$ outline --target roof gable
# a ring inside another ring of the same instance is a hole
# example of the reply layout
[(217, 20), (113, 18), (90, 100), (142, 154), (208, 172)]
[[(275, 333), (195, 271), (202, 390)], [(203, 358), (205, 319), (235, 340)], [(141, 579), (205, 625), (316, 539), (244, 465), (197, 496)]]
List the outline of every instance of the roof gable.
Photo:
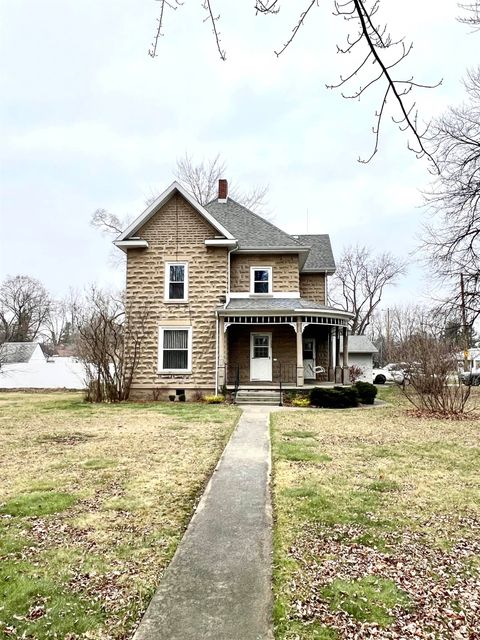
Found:
[(305, 245), (311, 247), (305, 263), (302, 269), (302, 273), (311, 272), (328, 271), (332, 273), (336, 270), (336, 266), (331, 246), (329, 234), (308, 234), (304, 235), (293, 236), (300, 242)]
[(171, 185), (150, 204), (116, 239), (113, 244), (121, 243), (135, 236), (139, 229), (167, 202), (177, 193), (178, 193), (214, 228), (219, 232), (219, 234), (230, 240), (235, 240), (234, 236), (214, 217), (201, 205), (195, 199), (191, 194), (182, 187), (178, 182), (174, 181)]
[(0, 347), (0, 362), (3, 364), (28, 363), (31, 359), (36, 349), (41, 349), (40, 343), (30, 342), (4, 342)]

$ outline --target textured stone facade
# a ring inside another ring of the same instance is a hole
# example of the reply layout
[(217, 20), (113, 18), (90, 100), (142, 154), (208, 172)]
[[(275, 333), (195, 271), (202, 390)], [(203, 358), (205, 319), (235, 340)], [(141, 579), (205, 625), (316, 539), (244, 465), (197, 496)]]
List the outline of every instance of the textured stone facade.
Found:
[[(216, 324), (215, 310), (227, 289), (227, 250), (223, 248), (206, 248), (204, 240), (214, 238), (218, 233), (184, 198), (176, 194), (135, 234), (148, 241), (148, 249), (129, 249), (127, 263), (127, 309), (132, 319), (146, 313), (145, 335), (140, 362), (135, 374), (132, 387), (132, 397), (145, 397), (152, 399), (152, 389), (161, 387), (164, 391), (159, 395), (159, 399), (179, 389), (185, 389), (188, 397), (197, 389), (212, 391), (215, 385)], [(192, 326), (192, 374), (158, 374), (158, 337), (159, 325), (175, 323), (181, 326)], [(188, 299), (186, 303), (164, 302), (165, 261), (187, 261), (189, 277)]]
[(283, 255), (277, 254), (266, 255), (262, 254), (232, 254), (231, 259), (231, 292), (246, 293), (250, 291), (250, 270), (252, 266), (268, 267), (272, 267), (272, 280), (273, 284), (272, 289), (273, 292), (299, 292), (299, 274), (298, 255), (286, 254)]
[(300, 274), (300, 296), (309, 300), (322, 304), (326, 304), (325, 299), (325, 275), (320, 273), (316, 274)]

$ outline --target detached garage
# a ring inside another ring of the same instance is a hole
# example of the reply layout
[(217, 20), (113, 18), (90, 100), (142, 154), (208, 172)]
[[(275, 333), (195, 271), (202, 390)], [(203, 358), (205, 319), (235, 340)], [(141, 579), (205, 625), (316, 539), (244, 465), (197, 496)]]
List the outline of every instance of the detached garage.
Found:
[[(372, 382), (373, 354), (378, 353), (378, 350), (368, 337), (363, 335), (349, 335), (348, 340), (348, 352), (349, 366), (358, 366), (363, 372), (359, 379), (363, 381)], [(343, 350), (343, 345), (340, 346)]]

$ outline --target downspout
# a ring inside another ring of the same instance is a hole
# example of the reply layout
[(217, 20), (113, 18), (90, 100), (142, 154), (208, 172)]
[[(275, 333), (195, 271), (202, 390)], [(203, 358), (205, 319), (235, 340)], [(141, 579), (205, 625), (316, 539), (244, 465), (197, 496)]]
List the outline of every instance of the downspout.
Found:
[[(216, 309), (215, 313), (216, 321), (216, 356), (215, 360), (216, 364), (215, 369), (215, 395), (218, 395), (218, 380), (219, 358), (219, 323), (218, 312)], [(230, 295), (229, 297), (230, 289), (231, 256), (231, 253), (237, 249), (237, 246), (227, 251), (227, 267), (226, 300), (223, 308), (226, 308), (230, 300)]]
[(215, 310), (216, 326), (216, 344), (215, 348), (216, 354), (215, 363), (216, 361), (215, 374), (215, 395), (218, 395), (218, 356), (219, 356), (218, 352), (219, 344), (219, 327), (218, 312), (219, 311)]

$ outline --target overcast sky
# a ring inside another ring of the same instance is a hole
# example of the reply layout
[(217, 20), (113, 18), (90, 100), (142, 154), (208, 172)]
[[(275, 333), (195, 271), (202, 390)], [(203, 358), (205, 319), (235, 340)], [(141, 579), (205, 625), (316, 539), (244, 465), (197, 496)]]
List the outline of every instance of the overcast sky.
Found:
[[(269, 184), (269, 206), (275, 223), (289, 232), (304, 233), (308, 232), (329, 233), (337, 256), (345, 244), (361, 243), (405, 257), (417, 246), (422, 217), (420, 190), (429, 183), (428, 165), (406, 149), (406, 137), (391, 123), (385, 122), (380, 151), (369, 165), (356, 162), (371, 151), (373, 114), (379, 103), (379, 86), (364, 96), (361, 102), (347, 101), (324, 87), (352, 69), (353, 58), (336, 54), (336, 43), (342, 43), (346, 23), (332, 16), (332, 0), (321, 0), (292, 45), (278, 60), (273, 52), (286, 40), (304, 1), (289, 2), (277, 16), (254, 16), (253, 2), (215, 1), (222, 18), (219, 25), (228, 60), (220, 61), (200, 0), (187, 0), (176, 12), (168, 11), (157, 59), (147, 57), (159, 4), (153, 0), (0, 0), (1, 110), (1, 195), (0, 278), (21, 273), (38, 277), (56, 297), (94, 281), (102, 285), (123, 286), (123, 270), (109, 263), (110, 241), (88, 225), (92, 212), (100, 206), (122, 216), (136, 216), (143, 210), (145, 200), (170, 184), (176, 159), (186, 152), (198, 158), (221, 154), (228, 162), (228, 178), (247, 189), (258, 184)], [(383, 14), (394, 34), (414, 41), (414, 48), (404, 65), (403, 77), (413, 72), (419, 82), (435, 83), (443, 78), (443, 86), (416, 94), (421, 116), (426, 120), (463, 99), (462, 79), (467, 68), (477, 65), (480, 37), (455, 21), (459, 11), (455, 0), (382, 0)], [(385, 302), (411, 301), (430, 288), (416, 266), (402, 284), (388, 294)]]

